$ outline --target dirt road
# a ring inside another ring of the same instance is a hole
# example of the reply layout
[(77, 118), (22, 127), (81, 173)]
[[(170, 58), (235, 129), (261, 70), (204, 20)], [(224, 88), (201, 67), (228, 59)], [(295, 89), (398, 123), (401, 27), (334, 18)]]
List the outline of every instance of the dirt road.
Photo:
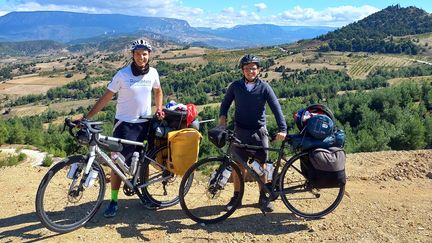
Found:
[[(258, 198), (256, 185), (248, 182), (243, 203), (244, 207), (238, 210), (228, 220), (215, 225), (199, 226), (186, 217), (178, 206), (157, 211), (150, 211), (142, 208), (137, 199), (120, 195), (120, 210), (117, 218), (105, 219), (102, 215), (102, 209), (97, 213), (93, 220), (84, 227), (71, 233), (59, 235), (49, 231), (40, 224), (35, 213), (34, 203), (37, 187), (47, 168), (31, 166), (31, 161), (12, 167), (0, 169), (0, 242), (30, 242), (34, 241), (61, 242), (127, 242), (144, 241), (169, 242), (349, 242), (432, 242), (432, 150), (422, 150), (420, 151), (408, 151), (353, 154), (348, 156), (347, 168), (348, 180), (346, 189), (347, 193), (341, 204), (334, 212), (322, 219), (310, 221), (297, 218), (287, 210), (281, 201), (276, 201), (276, 211), (263, 216), (259, 209), (254, 206)], [(106, 208), (108, 196), (101, 208)]]

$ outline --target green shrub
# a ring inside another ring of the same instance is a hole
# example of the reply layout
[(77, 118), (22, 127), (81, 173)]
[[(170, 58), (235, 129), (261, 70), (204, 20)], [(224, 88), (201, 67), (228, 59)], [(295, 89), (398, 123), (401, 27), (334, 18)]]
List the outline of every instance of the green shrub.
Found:
[(13, 166), (18, 164), (19, 162), (18, 156), (14, 155), (9, 155), (5, 158), (0, 159), (0, 167), (7, 166)]
[(28, 156), (24, 153), (20, 152), (17, 157), (18, 161), (20, 162), (24, 161), (27, 157)]
[(43, 160), (42, 162), (42, 166), (48, 167), (51, 166), (51, 165), (53, 162), (52, 156), (51, 156), (47, 154)]

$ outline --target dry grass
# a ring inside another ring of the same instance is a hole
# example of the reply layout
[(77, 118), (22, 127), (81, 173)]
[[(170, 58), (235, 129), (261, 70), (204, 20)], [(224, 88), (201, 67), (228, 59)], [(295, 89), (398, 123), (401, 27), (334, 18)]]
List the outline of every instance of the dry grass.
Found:
[(200, 56), (196, 56), (194, 57), (189, 57), (173, 58), (169, 58), (161, 60), (162, 61), (173, 64), (190, 63), (196, 65), (203, 64), (201, 65), (205, 65), (209, 62), (202, 57)]
[[(274, 80), (272, 79), (278, 80), (282, 78), (282, 73), (271, 71), (272, 70), (271, 68), (270, 70), (266, 72), (264, 71), (260, 73), (260, 78), (262, 78), (264, 80), (269, 81)], [(265, 74), (267, 74), (267, 78), (264, 78)], [(273, 69), (274, 70), (274, 67)]]
[(79, 73), (70, 78), (66, 78), (62, 75), (50, 77), (34, 75), (25, 75), (17, 77), (13, 79), (0, 84), (0, 94), (5, 94), (9, 95), (22, 96), (33, 94), (44, 94), (51, 88), (55, 87), (62, 86), (75, 80), (79, 80), (84, 78), (86, 74)]
[(432, 75), (430, 76), (420, 76), (416, 77), (400, 78), (389, 79), (388, 82), (391, 85), (397, 85), (404, 82), (413, 82), (417, 83), (426, 82), (432, 82)]
[(71, 110), (71, 109), (75, 109), (81, 106), (85, 108), (89, 106), (94, 105), (97, 100), (98, 99), (84, 99), (86, 100), (81, 100), (69, 101), (58, 103), (54, 103), (49, 105), (48, 108), (52, 110), (59, 111), (67, 112)]
[(64, 69), (65, 67), (65, 63), (68, 62), (73, 62), (73, 60), (64, 60), (61, 62), (56, 61), (44, 63), (38, 63), (36, 64), (36, 68), (38, 69), (40, 68), (39, 72), (40, 71), (51, 71), (55, 68), (56, 69)]
[(48, 105), (33, 105), (35, 104), (21, 106), (13, 107), (7, 116), (10, 117), (20, 117), (37, 115), (47, 111), (50, 109), (55, 111), (64, 112), (68, 112), (73, 109), (76, 109), (81, 106), (86, 108), (87, 107), (94, 104), (96, 101), (96, 99), (88, 99), (84, 100), (70, 101), (55, 103)]
[[(322, 57), (316, 57), (317, 53), (313, 52), (307, 52), (303, 53), (299, 53), (279, 58), (276, 60), (276, 64), (269, 69), (272, 70), (280, 66), (284, 66), (293, 70), (300, 69), (298, 70), (316, 69), (320, 70), (325, 68), (331, 70), (342, 70), (346, 68), (342, 65), (337, 64), (340, 63), (346, 58), (343, 54), (323, 54)], [(310, 63), (306, 63), (306, 60), (310, 60)]]
[(31, 116), (40, 114), (44, 112), (48, 109), (48, 106), (42, 105), (27, 105), (23, 106), (13, 107), (7, 116), (8, 117), (18, 117)]

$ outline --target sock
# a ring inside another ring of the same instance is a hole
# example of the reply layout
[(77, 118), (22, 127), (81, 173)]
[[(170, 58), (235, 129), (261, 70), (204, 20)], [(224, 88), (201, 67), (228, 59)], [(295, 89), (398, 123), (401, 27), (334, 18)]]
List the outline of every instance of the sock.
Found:
[(236, 191), (234, 191), (234, 197), (238, 197), (240, 192)]
[(118, 200), (118, 196), (119, 190), (111, 190), (111, 200), (115, 202), (119, 201)]

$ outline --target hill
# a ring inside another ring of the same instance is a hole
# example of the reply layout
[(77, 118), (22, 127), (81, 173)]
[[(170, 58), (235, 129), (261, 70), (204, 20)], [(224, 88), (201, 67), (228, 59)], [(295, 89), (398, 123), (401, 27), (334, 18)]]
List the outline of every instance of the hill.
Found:
[(293, 27), (270, 25), (250, 25), (238, 26), (228, 29), (216, 29), (196, 28), (192, 27), (184, 20), (170, 18), (148, 17), (131, 16), (116, 14), (92, 14), (52, 11), (36, 11), (34, 12), (13, 12), (0, 17), (0, 40), (18, 41), (31, 40), (43, 40), (48, 39), (64, 43), (99, 36), (136, 35), (160, 35), (169, 40), (180, 43), (223, 48), (233, 48), (253, 46), (272, 45), (291, 42), (297, 40), (314, 37), (328, 32), (333, 28), (321, 27)]
[(206, 33), (240, 41), (247, 43), (254, 39), (255, 46), (262, 46), (288, 43), (290, 42), (294, 42), (301, 39), (310, 39), (333, 30), (333, 27), (327, 27), (289, 26), (280, 26), (268, 24), (258, 24), (254, 25), (241, 25), (230, 28), (219, 28), (215, 29), (207, 28), (197, 28)]
[(129, 33), (141, 30), (159, 33), (172, 33), (172, 35), (176, 35), (187, 32), (192, 34), (195, 30), (190, 27), (188, 23), (182, 20), (169, 18), (141, 17), (131, 16), (116, 14), (90, 14), (55, 11), (37, 11), (35, 12), (12, 12), (4, 16), (0, 17), (0, 37), (15, 40), (32, 40), (49, 39), (61, 42), (67, 42), (73, 40), (92, 37), (104, 34), (121, 33)]
[[(432, 162), (432, 154), (430, 150), (417, 151), (393, 151), (370, 153), (348, 154), (347, 159), (347, 184), (344, 198), (336, 210), (324, 218), (317, 220), (305, 220), (294, 216), (283, 204), (280, 199), (275, 201), (275, 211), (264, 216), (255, 205), (258, 198), (258, 189), (255, 183), (246, 183), (242, 207), (226, 220), (215, 225), (200, 226), (185, 216), (179, 205), (156, 211), (145, 210), (138, 202), (137, 197), (126, 197), (123, 193), (119, 194), (119, 212), (115, 219), (106, 219), (101, 215), (107, 204), (110, 191), (106, 190), (105, 201), (93, 219), (81, 229), (67, 234), (58, 235), (45, 229), (39, 222), (35, 215), (34, 200), (37, 188), (48, 168), (42, 167), (31, 167), (31, 161), (14, 166), (0, 169), (1, 193), (4, 199), (0, 201), (0, 239), (5, 242), (38, 241), (42, 240), (67, 242), (84, 241), (89, 242), (110, 241), (207, 242), (355, 242), (429, 242), (432, 230), (430, 208), (432, 197), (430, 190)], [(59, 197), (60, 203), (66, 200)], [(57, 202), (47, 202), (48, 205)]]
[(13, 56), (33, 56), (43, 54), (48, 55), (49, 53), (62, 51), (67, 45), (54, 41), (50, 40), (37, 40), (39, 41), (34, 41), (12, 42), (0, 42), (0, 56), (8, 55)]
[(396, 53), (417, 54), (420, 48), (409, 39), (401, 39), (397, 41), (392, 37), (412, 35), (432, 32), (432, 15), (419, 8), (413, 7), (402, 8), (398, 5), (390, 6), (361, 20), (319, 37), (316, 39), (327, 42), (319, 48), (323, 51), (328, 51), (332, 50), (339, 51), (357, 51), (391, 53)]

